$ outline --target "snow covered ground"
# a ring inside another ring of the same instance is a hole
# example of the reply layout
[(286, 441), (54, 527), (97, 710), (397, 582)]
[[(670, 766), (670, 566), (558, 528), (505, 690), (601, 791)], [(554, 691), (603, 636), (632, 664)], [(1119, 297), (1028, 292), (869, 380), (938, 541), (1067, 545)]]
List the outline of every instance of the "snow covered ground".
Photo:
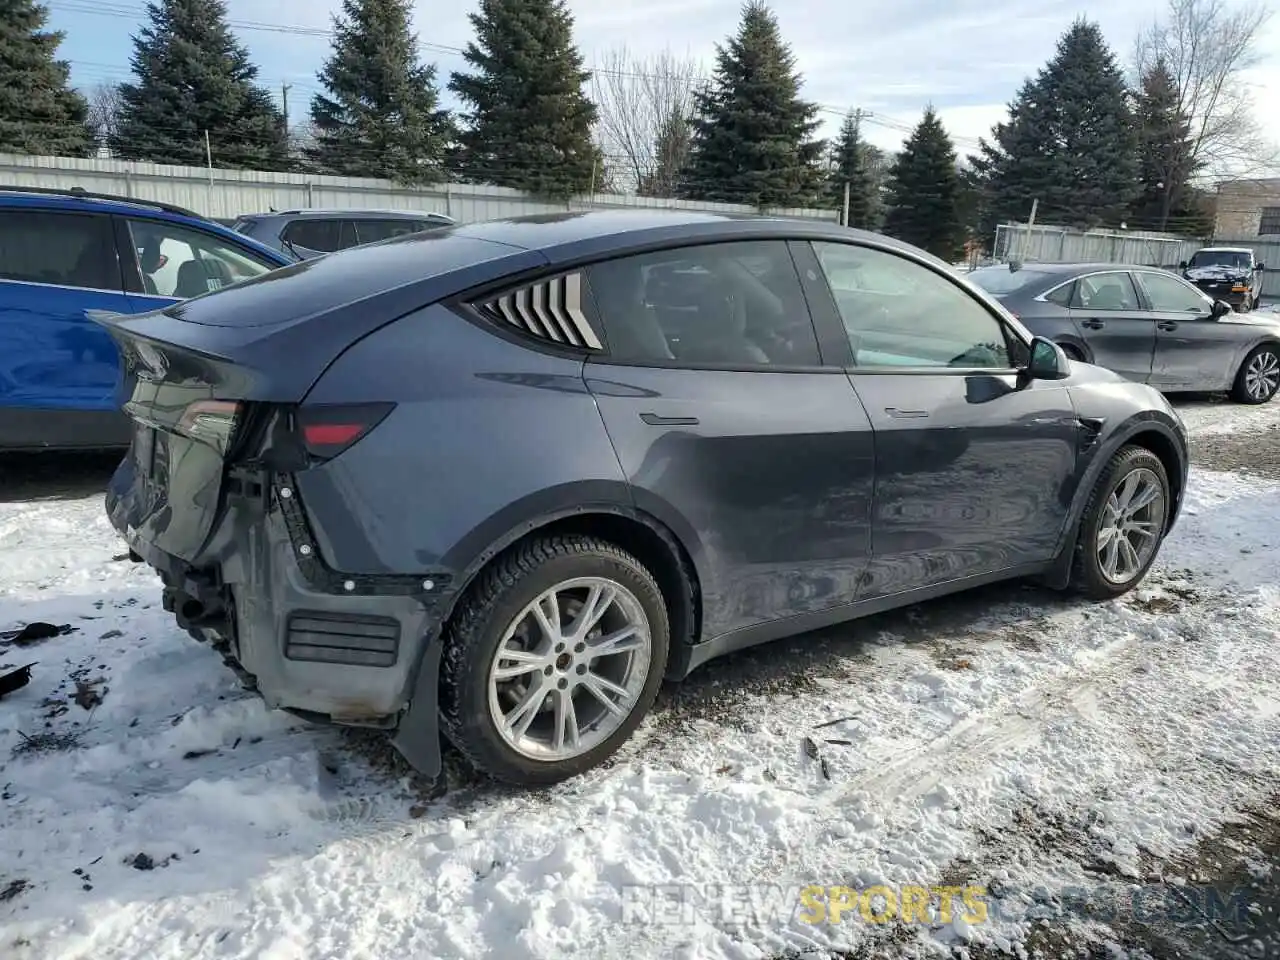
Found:
[[(367, 737), (308, 726), (245, 695), (214, 654), (182, 635), (160, 608), (157, 583), (127, 559), (101, 513), (101, 495), (0, 502), (0, 631), (37, 619), (75, 630), (22, 650), (0, 647), (0, 668), (37, 661), (32, 684), (0, 702), (0, 958), (355, 960), (470, 957), (727, 958), (820, 957), (878, 942), (877, 957), (952, 950), (966, 944), (1017, 950), (1031, 931), (1028, 893), (1147, 876), (1243, 811), (1268, 803), (1280, 784), (1280, 481), (1194, 468), (1186, 510), (1145, 588), (1120, 601), (1096, 606), (1007, 585), (758, 650), (709, 667), (660, 699), (659, 709), (615, 764), (543, 794), (504, 790), (465, 778), (441, 801), (420, 800), (405, 769)], [(855, 906), (837, 923), (816, 923), (798, 895), (805, 886), (994, 884), (1002, 896), (984, 923), (940, 914), (906, 928), (868, 922)], [(1193, 432), (1271, 431), (1280, 420), (1280, 402), (1256, 409), (1197, 401), (1181, 408)]]

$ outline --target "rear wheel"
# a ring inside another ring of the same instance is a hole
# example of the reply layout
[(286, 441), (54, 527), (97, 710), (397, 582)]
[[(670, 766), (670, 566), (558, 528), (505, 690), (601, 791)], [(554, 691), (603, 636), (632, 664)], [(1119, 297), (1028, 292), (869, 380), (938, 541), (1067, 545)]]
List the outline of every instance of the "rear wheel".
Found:
[(1246, 404), (1260, 404), (1269, 402), (1280, 387), (1280, 352), (1275, 345), (1264, 344), (1253, 351), (1247, 356), (1238, 372), (1231, 394), (1235, 401)]
[(670, 633), (665, 604), (656, 580), (637, 559), (613, 545), (590, 537), (570, 536), (538, 540), (517, 548), (495, 562), (470, 590), (448, 632), (442, 667), (441, 712), (445, 733), (475, 767), (499, 780), (522, 785), (546, 785), (580, 774), (608, 758), (626, 741), (651, 707), (666, 666)]
[(1140, 583), (1154, 561), (1166, 530), (1170, 489), (1166, 472), (1159, 458), (1144, 448), (1132, 446), (1122, 448), (1103, 471), (1086, 506), (1076, 547), (1071, 584), (1074, 589), (1093, 599), (1110, 599), (1124, 594)]

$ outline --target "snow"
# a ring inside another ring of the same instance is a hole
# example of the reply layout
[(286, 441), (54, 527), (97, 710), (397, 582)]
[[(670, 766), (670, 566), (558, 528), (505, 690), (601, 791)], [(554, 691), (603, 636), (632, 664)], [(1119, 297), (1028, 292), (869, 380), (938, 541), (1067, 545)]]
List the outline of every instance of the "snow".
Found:
[[(1090, 604), (1010, 584), (769, 648), (759, 654), (776, 674), (804, 681), (774, 686), (742, 683), (732, 661), (703, 668), (721, 679), (722, 705), (712, 712), (663, 707), (610, 767), (538, 794), (469, 783), (431, 804), (416, 797), (403, 768), (386, 763), (362, 739), (271, 712), (242, 691), (214, 653), (181, 634), (160, 607), (156, 581), (130, 562), (102, 516), (101, 497), (0, 504), (0, 631), (39, 619), (77, 629), (24, 650), (0, 649), (0, 666), (37, 661), (32, 684), (0, 702), (0, 895), (17, 880), (25, 887), (0, 903), (0, 956), (17, 960), (224, 958), (394, 960), (424, 957), (772, 958), (790, 951), (849, 949), (884, 931), (852, 907), (839, 923), (805, 923), (802, 887), (987, 883), (996, 878), (1007, 893), (986, 923), (956, 914), (917, 926), (925, 950), (978, 942), (1014, 950), (1030, 928), (1028, 893), (1035, 887), (1096, 886), (1099, 863), (1122, 877), (1141, 877), (1278, 788), (1280, 708), (1272, 683), (1280, 668), (1280, 485), (1193, 468), (1186, 510), (1146, 585), (1120, 602)], [(1196, 432), (1269, 428), (1280, 410), (1203, 404), (1179, 409)], [(97, 706), (51, 705), (75, 693), (74, 677), (102, 699)], [(75, 743), (37, 752), (24, 737), (69, 733)]]

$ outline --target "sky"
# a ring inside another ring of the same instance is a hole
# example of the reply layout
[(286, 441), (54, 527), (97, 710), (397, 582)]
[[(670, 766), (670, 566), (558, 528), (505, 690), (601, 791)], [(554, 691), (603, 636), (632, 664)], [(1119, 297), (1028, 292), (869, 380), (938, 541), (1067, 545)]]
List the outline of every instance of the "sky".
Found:
[[(843, 111), (855, 108), (871, 112), (865, 127), (867, 138), (881, 148), (895, 150), (928, 103), (933, 103), (961, 153), (971, 153), (1006, 111), (1020, 84), (1052, 57), (1057, 39), (1080, 14), (1098, 22), (1124, 65), (1129, 64), (1135, 36), (1164, 9), (1164, 0), (1111, 0), (1105, 3), (1059, 0), (774, 0), (772, 5), (804, 78), (804, 97), (823, 105), (824, 135), (832, 135)], [(624, 45), (635, 57), (646, 58), (666, 51), (712, 65), (715, 45), (737, 28), (741, 0), (568, 0), (576, 19), (576, 38), (589, 67), (605, 54)], [(287, 83), (290, 118), (302, 120), (311, 96), (320, 89), (315, 73), (327, 54), (330, 19), (341, 0), (228, 0), (229, 19), (261, 70), (260, 81), (279, 96)], [(145, 0), (49, 0), (51, 27), (67, 32), (59, 56), (72, 62), (72, 82), (81, 87), (129, 79), (130, 37), (144, 17)], [(425, 61), (437, 63), (443, 84), (449, 72), (466, 66), (458, 52), (473, 36), (468, 18), (476, 3), (417, 0), (415, 25)], [(1256, 47), (1264, 62), (1249, 72), (1257, 113), (1274, 130), (1280, 117), (1280, 13), (1267, 26)]]

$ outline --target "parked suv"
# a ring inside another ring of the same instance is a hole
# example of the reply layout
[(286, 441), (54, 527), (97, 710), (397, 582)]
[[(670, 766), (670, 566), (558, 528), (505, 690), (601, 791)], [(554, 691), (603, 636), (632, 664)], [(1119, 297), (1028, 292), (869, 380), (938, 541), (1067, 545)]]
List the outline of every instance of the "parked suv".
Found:
[(1253, 249), (1234, 247), (1209, 247), (1197, 251), (1189, 260), (1179, 264), (1182, 276), (1212, 298), (1229, 303), (1236, 311), (1243, 312), (1257, 308), (1261, 298), (1264, 264), (1257, 263)]
[(332, 210), (301, 209), (289, 211), (246, 215), (235, 222), (234, 229), (276, 250), (292, 255), (298, 260), (309, 259), (340, 250), (452, 224), (454, 220), (446, 215), (432, 212), (358, 210), (347, 209)]
[(128, 314), (145, 312), (264, 273), (291, 262), (288, 258), (193, 212), (169, 205), (72, 190), (51, 190), (12, 187), (0, 189), (0, 450), (127, 447), (130, 432), (114, 398), (119, 369), (118, 352), (110, 336), (85, 311), (106, 311)]
[(161, 572), (164, 609), (220, 653), (267, 702), (314, 720), (395, 730), (395, 745), (425, 776), (439, 776), (441, 729), (478, 768), (515, 783), (552, 783), (604, 761), (641, 722), (661, 683), (735, 650), (996, 580), (1032, 576), (1111, 600), (1140, 584), (1179, 512), (1189, 462), (1184, 428), (1160, 393), (1092, 365), (1075, 363), (935, 257), (888, 238), (817, 222), (633, 209), (544, 215), (443, 228), (317, 258), (169, 310), (110, 323), (125, 360), (124, 407), (136, 421), (134, 444), (110, 483), (105, 509), (135, 557)]

